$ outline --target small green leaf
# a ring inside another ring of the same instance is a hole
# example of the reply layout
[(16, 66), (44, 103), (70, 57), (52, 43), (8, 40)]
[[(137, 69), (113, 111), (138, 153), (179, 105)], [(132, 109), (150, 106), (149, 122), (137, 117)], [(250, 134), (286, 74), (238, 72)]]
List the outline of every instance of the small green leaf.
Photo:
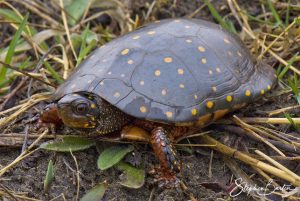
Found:
[(121, 161), (125, 156), (128, 153), (132, 152), (134, 149), (134, 147), (132, 146), (126, 146), (120, 145), (118, 146), (113, 146), (103, 151), (100, 155), (98, 159), (97, 164), (99, 169), (104, 170), (109, 168)]
[(89, 4), (90, 1), (86, 0), (72, 0), (69, 4), (65, 6), (65, 9), (69, 16), (68, 21), (71, 26), (75, 25), (77, 21), (81, 18), (87, 8), (88, 8)]
[(99, 40), (98, 35), (94, 32), (90, 30), (88, 30), (86, 40), (87, 43), (89, 44), (95, 40), (98, 42)]
[(82, 38), (79, 34), (75, 33), (72, 33), (71, 36), (71, 41), (73, 46), (76, 51), (77, 51), (79, 50), (82, 43)]
[(101, 183), (95, 186), (86, 193), (80, 200), (81, 201), (98, 201), (102, 199), (108, 186), (106, 182), (102, 183)]
[(119, 183), (125, 187), (137, 189), (143, 186), (145, 182), (145, 172), (144, 168), (137, 168), (130, 165), (126, 163), (122, 162), (119, 162), (117, 166), (118, 169), (123, 171), (124, 173), (124, 179)]
[(81, 137), (68, 136), (63, 138), (62, 137), (61, 141), (54, 141), (46, 142), (40, 145), (40, 149), (41, 148), (48, 150), (60, 152), (78, 151), (87, 149), (95, 145), (95, 142), (89, 139)]
[(48, 189), (49, 191), (51, 185), (54, 178), (54, 171), (53, 162), (51, 159), (48, 164), (48, 166), (46, 176), (44, 182), (44, 191), (47, 192), (48, 192)]

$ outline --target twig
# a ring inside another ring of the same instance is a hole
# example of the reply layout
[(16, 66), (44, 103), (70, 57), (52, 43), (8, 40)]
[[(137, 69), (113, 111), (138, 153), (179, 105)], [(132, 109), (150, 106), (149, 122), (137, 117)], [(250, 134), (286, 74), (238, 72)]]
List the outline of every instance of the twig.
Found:
[(284, 171), (268, 164), (251, 157), (248, 155), (237, 150), (227, 146), (208, 136), (209, 135), (206, 135), (198, 137), (203, 142), (209, 144), (217, 144), (211, 148), (223, 154), (237, 159), (240, 160), (249, 165), (254, 166), (261, 169), (266, 172), (276, 176), (293, 184), (294, 185), (298, 186), (300, 185), (300, 181), (296, 178), (291, 176)]

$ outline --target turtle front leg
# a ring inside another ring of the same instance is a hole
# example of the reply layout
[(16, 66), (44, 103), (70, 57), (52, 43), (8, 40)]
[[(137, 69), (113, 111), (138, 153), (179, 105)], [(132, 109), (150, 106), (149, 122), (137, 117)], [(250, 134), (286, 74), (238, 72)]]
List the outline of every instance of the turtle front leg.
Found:
[[(162, 127), (153, 125), (151, 128), (149, 125), (147, 130), (151, 131), (151, 135), (145, 130), (139, 127), (135, 126), (125, 126), (121, 132), (121, 139), (124, 139), (136, 141), (143, 141), (147, 142), (151, 144), (156, 157), (159, 161), (160, 165), (160, 168), (155, 170), (154, 174), (161, 186), (169, 188), (178, 186), (180, 180), (177, 177), (177, 176), (181, 169), (181, 165), (177, 156), (176, 150), (174, 146), (168, 136), (168, 133), (166, 129)], [(172, 134), (177, 134), (176, 129), (171, 129)]]
[(179, 180), (176, 176), (180, 173), (181, 165), (178, 158), (176, 150), (174, 146), (168, 137), (168, 134), (166, 130), (162, 127), (158, 127), (154, 129), (153, 129), (151, 133), (150, 143), (156, 156), (160, 163), (159, 176), (158, 181), (162, 181), (161, 185), (165, 186), (166, 187), (171, 187), (178, 186), (179, 182)]

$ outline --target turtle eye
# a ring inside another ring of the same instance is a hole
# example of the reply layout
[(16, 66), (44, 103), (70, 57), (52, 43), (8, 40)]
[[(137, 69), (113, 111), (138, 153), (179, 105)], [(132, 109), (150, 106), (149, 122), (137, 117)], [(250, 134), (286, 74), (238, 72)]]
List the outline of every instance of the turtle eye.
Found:
[(76, 103), (76, 107), (75, 105), (76, 109), (75, 112), (78, 114), (83, 114), (87, 113), (89, 108), (88, 104), (84, 103), (78, 103), (77, 105)]

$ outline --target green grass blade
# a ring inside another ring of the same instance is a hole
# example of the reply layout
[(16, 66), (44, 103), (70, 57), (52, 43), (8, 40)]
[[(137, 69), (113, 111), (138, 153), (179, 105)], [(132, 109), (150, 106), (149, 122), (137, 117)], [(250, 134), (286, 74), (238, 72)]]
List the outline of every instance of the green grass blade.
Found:
[(79, 55), (78, 57), (76, 66), (78, 66), (81, 62), (85, 55), (83, 55), (83, 51), (86, 47), (86, 40), (89, 29), (89, 24), (88, 24), (83, 33), (81, 43)]
[(97, 42), (96, 40), (92, 40), (91, 43), (89, 43), (87, 47), (80, 52), (81, 53), (80, 57), (78, 57), (77, 65), (75, 66), (78, 66), (86, 55), (96, 46)]
[(20, 70), (26, 69), (29, 65), (31, 59), (30, 55), (29, 57), (27, 57), (25, 61), (23, 61), (19, 67)]
[(44, 64), (46, 68), (50, 73), (53, 78), (57, 81), (57, 83), (61, 84), (65, 81), (64, 80), (52, 67), (49, 63), (45, 61)]
[(297, 58), (298, 54), (299, 53), (295, 54), (288, 62), (288, 66), (287, 64), (284, 69), (279, 73), (278, 78), (278, 79), (282, 79), (282, 78), (286, 73), (289, 69), (290, 66), (293, 65), (293, 64)]
[(292, 118), (289, 114), (285, 113), (284, 115), (286, 119), (287, 118), (291, 125), (299, 132), (300, 130), (299, 126), (294, 122)]
[(299, 85), (298, 77), (296, 73), (294, 73), (294, 75), (291, 79), (289, 76), (288, 81), (288, 83), (293, 92), (298, 103), (300, 106), (300, 95), (298, 87)]
[(287, 5), (286, 16), (285, 21), (285, 25), (288, 26), (289, 25), (290, 15), (290, 0), (288, 0)]
[(264, 25), (267, 25), (274, 26), (274, 23), (260, 19), (257, 17), (253, 16), (246, 12), (241, 12), (244, 13), (248, 17), (250, 21), (254, 21), (260, 23)]
[(207, 6), (209, 10), (213, 16), (223, 28), (233, 33), (236, 33), (235, 29), (232, 28), (222, 17), (214, 7), (209, 0), (204, 0), (204, 1)]
[(283, 21), (282, 23), (281, 19), (273, 5), (272, 1), (270, 0), (267, 1), (269, 9), (271, 10), (272, 14), (276, 21), (276, 23), (278, 26), (282, 26), (283, 25)]
[[(4, 61), (5, 63), (10, 64), (14, 55), (16, 46), (19, 39), (20, 38), (26, 24), (28, 19), (28, 13), (23, 20), (20, 25), (11, 42), (10, 43), (9, 48)], [(0, 70), (0, 82), (2, 82), (5, 78), (7, 70), (8, 69), (2, 66)]]

